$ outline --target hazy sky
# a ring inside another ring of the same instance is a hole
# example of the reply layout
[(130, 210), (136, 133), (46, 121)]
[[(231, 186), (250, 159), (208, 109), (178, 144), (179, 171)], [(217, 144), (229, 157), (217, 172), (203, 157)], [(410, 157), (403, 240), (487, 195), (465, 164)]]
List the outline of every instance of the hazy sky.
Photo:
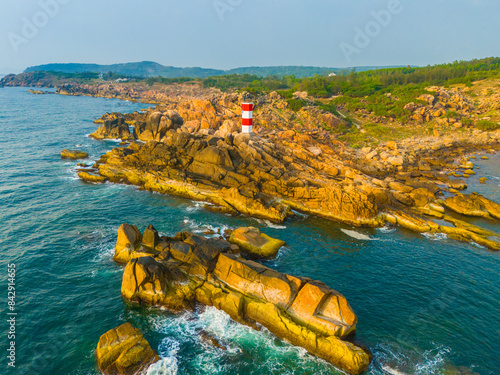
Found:
[(370, 65), (423, 65), (500, 55), (500, 0), (176, 0), (0, 0), (0, 73), (19, 72), (32, 65), (57, 62), (80, 62), (105, 64), (148, 60), (174, 66), (198, 66), (214, 68), (229, 68), (245, 66), (304, 65), (339, 67)]

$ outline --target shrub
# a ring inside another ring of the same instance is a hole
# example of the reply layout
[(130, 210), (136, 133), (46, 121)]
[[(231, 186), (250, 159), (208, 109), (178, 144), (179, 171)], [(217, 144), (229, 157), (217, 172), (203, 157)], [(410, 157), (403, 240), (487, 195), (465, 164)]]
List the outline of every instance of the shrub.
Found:
[(465, 126), (469, 126), (473, 124), (473, 120), (472, 120), (468, 118), (465, 118), (461, 120), (462, 124)]
[(305, 106), (309, 105), (309, 104), (306, 100), (302, 99), (296, 99), (292, 98), (287, 100), (289, 107), (292, 111), (297, 112), (302, 108)]
[(444, 116), (446, 118), (456, 118), (458, 117), (458, 113), (455, 111), (447, 111)]
[(492, 121), (485, 120), (481, 120), (477, 123), (476, 127), (481, 130), (488, 131), (499, 129), (500, 129), (500, 124), (492, 122)]
[(317, 102), (314, 104), (318, 105), (318, 108), (330, 113), (331, 113), (338, 117), (342, 117), (341, 116), (333, 103), (323, 104), (321, 102)]
[(277, 90), (277, 93), (282, 96), (282, 97), (286, 99), (290, 99), (293, 98), (293, 91), (291, 90)]

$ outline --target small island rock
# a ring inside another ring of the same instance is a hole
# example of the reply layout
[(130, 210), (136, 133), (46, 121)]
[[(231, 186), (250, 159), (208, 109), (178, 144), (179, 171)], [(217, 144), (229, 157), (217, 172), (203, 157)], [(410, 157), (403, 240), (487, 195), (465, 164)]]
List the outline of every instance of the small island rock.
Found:
[(101, 336), (96, 351), (96, 357), (99, 369), (106, 375), (129, 375), (136, 374), (144, 370), (152, 364), (160, 360), (159, 356), (151, 347), (140, 331), (129, 323), (125, 323), (120, 326), (107, 332)]

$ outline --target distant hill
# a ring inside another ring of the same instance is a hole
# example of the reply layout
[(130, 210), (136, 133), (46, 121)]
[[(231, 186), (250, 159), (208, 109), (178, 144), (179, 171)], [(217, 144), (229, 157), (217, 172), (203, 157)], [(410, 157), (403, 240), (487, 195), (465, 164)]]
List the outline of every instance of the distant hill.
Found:
[[(34, 66), (27, 68), (24, 72), (45, 71), (71, 73), (80, 73), (87, 72), (106, 73), (111, 72), (128, 76), (143, 77), (156, 77), (160, 76), (168, 78), (190, 77), (191, 78), (204, 78), (212, 76), (216, 76), (234, 74), (248, 74), (265, 77), (274, 75), (278, 76), (293, 75), (298, 78), (309, 77), (316, 75), (327, 75), (331, 73), (341, 74), (347, 72), (351, 69), (341, 68), (335, 68), (304, 66), (285, 66), (263, 67), (245, 67), (226, 70), (211, 69), (195, 67), (182, 68), (162, 65), (154, 62), (146, 61), (140, 62), (107, 65), (70, 63), (58, 64), (50, 64)], [(355, 67), (356, 72), (376, 69), (387, 68), (389, 67)]]
[(68, 63), (70, 64), (49, 64), (30, 67), (25, 70), (25, 72), (44, 71), (49, 71), (69, 73), (80, 73), (87, 72), (106, 73), (111, 72), (128, 76), (145, 77), (154, 77), (161, 76), (169, 78), (188, 77), (196, 78), (194, 77), (204, 78), (210, 76), (224, 74), (222, 70), (196, 68), (187, 68), (167, 67), (157, 63), (145, 61), (146, 62), (128, 63), (107, 65)]

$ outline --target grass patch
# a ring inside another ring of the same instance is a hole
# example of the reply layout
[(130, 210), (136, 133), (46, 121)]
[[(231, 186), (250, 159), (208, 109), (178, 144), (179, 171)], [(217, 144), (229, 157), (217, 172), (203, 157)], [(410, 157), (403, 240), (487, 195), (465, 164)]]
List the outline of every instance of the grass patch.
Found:
[(500, 124), (491, 121), (485, 120), (479, 120), (476, 126), (478, 130), (479, 129), (485, 131), (491, 131), (495, 130), (500, 129)]

